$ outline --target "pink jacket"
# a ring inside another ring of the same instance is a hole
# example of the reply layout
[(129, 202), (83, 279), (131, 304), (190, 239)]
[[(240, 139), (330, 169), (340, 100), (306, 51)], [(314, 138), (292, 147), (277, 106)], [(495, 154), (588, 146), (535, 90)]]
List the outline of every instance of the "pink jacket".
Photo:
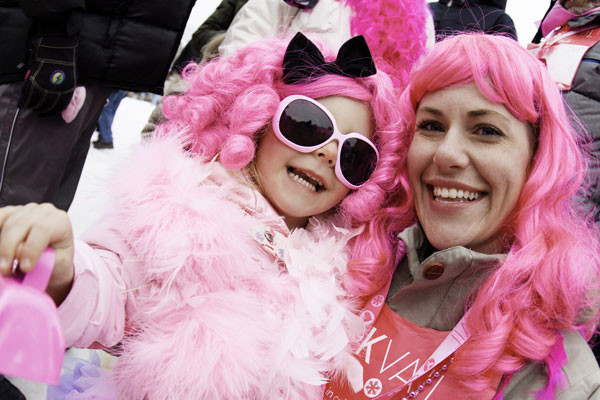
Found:
[[(175, 141), (162, 140), (140, 146), (120, 171), (114, 186), (112, 212), (76, 243), (74, 285), (69, 295), (59, 309), (67, 346), (87, 347), (96, 341), (108, 346), (123, 342), (123, 351), (113, 372), (119, 397), (130, 399), (277, 399), (316, 399), (321, 397), (321, 387), (331, 372), (346, 374), (356, 382), (362, 381), (362, 374), (352, 355), (351, 342), (363, 333), (364, 325), (356, 315), (340, 284), (347, 262), (346, 243), (356, 232), (334, 227), (330, 219), (312, 220), (309, 228), (294, 230), (287, 239), (276, 232), (288, 232), (282, 220), (262, 196), (215, 162), (205, 163), (184, 153)], [(270, 252), (271, 247), (285, 261), (285, 265)]]

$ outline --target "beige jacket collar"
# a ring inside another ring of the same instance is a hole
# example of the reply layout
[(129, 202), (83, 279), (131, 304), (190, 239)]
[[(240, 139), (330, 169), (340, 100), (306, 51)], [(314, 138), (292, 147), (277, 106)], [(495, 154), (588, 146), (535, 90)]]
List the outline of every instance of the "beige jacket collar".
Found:
[(418, 325), (439, 330), (450, 331), (463, 315), (468, 297), (485, 278), (494, 266), (502, 262), (506, 256), (502, 254), (487, 255), (458, 246), (435, 252), (429, 256), (425, 254), (429, 246), (424, 233), (419, 225), (413, 225), (399, 234), (399, 239), (406, 244), (407, 254), (400, 262), (394, 274), (387, 300), (388, 306), (401, 316)]

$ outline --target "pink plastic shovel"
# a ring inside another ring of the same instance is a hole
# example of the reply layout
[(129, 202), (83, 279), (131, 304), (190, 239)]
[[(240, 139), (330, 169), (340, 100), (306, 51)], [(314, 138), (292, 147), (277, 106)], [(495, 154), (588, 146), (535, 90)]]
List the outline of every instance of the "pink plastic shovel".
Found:
[(64, 340), (55, 305), (52, 300), (45, 292), (54, 264), (54, 249), (48, 248), (42, 254), (35, 268), (30, 272), (26, 274), (21, 282), (13, 278), (0, 277), (0, 374), (56, 385), (59, 381), (64, 355)]

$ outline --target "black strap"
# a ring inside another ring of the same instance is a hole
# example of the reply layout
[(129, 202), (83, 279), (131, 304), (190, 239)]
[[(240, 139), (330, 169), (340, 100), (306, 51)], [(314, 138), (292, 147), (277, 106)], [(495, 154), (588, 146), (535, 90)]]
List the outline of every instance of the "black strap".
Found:
[(550, 11), (554, 6), (557, 1), (558, 0), (551, 0), (550, 5), (541, 21), (537, 32), (532, 40), (532, 43), (537, 44), (539, 44), (543, 36), (542, 29), (542, 24), (545, 19)]

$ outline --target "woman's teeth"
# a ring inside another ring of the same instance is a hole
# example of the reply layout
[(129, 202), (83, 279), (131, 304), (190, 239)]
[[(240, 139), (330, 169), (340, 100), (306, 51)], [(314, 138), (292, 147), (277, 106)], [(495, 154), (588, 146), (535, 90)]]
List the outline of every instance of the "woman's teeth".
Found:
[(433, 189), (433, 193), (436, 200), (449, 201), (459, 202), (472, 201), (476, 200), (484, 193), (480, 192), (471, 192), (466, 190), (451, 188), (443, 188), (435, 186)]
[(297, 182), (316, 192), (323, 189), (324, 185), (317, 180), (316, 178), (311, 176), (306, 172), (297, 170), (293, 168), (288, 168), (288, 175)]

